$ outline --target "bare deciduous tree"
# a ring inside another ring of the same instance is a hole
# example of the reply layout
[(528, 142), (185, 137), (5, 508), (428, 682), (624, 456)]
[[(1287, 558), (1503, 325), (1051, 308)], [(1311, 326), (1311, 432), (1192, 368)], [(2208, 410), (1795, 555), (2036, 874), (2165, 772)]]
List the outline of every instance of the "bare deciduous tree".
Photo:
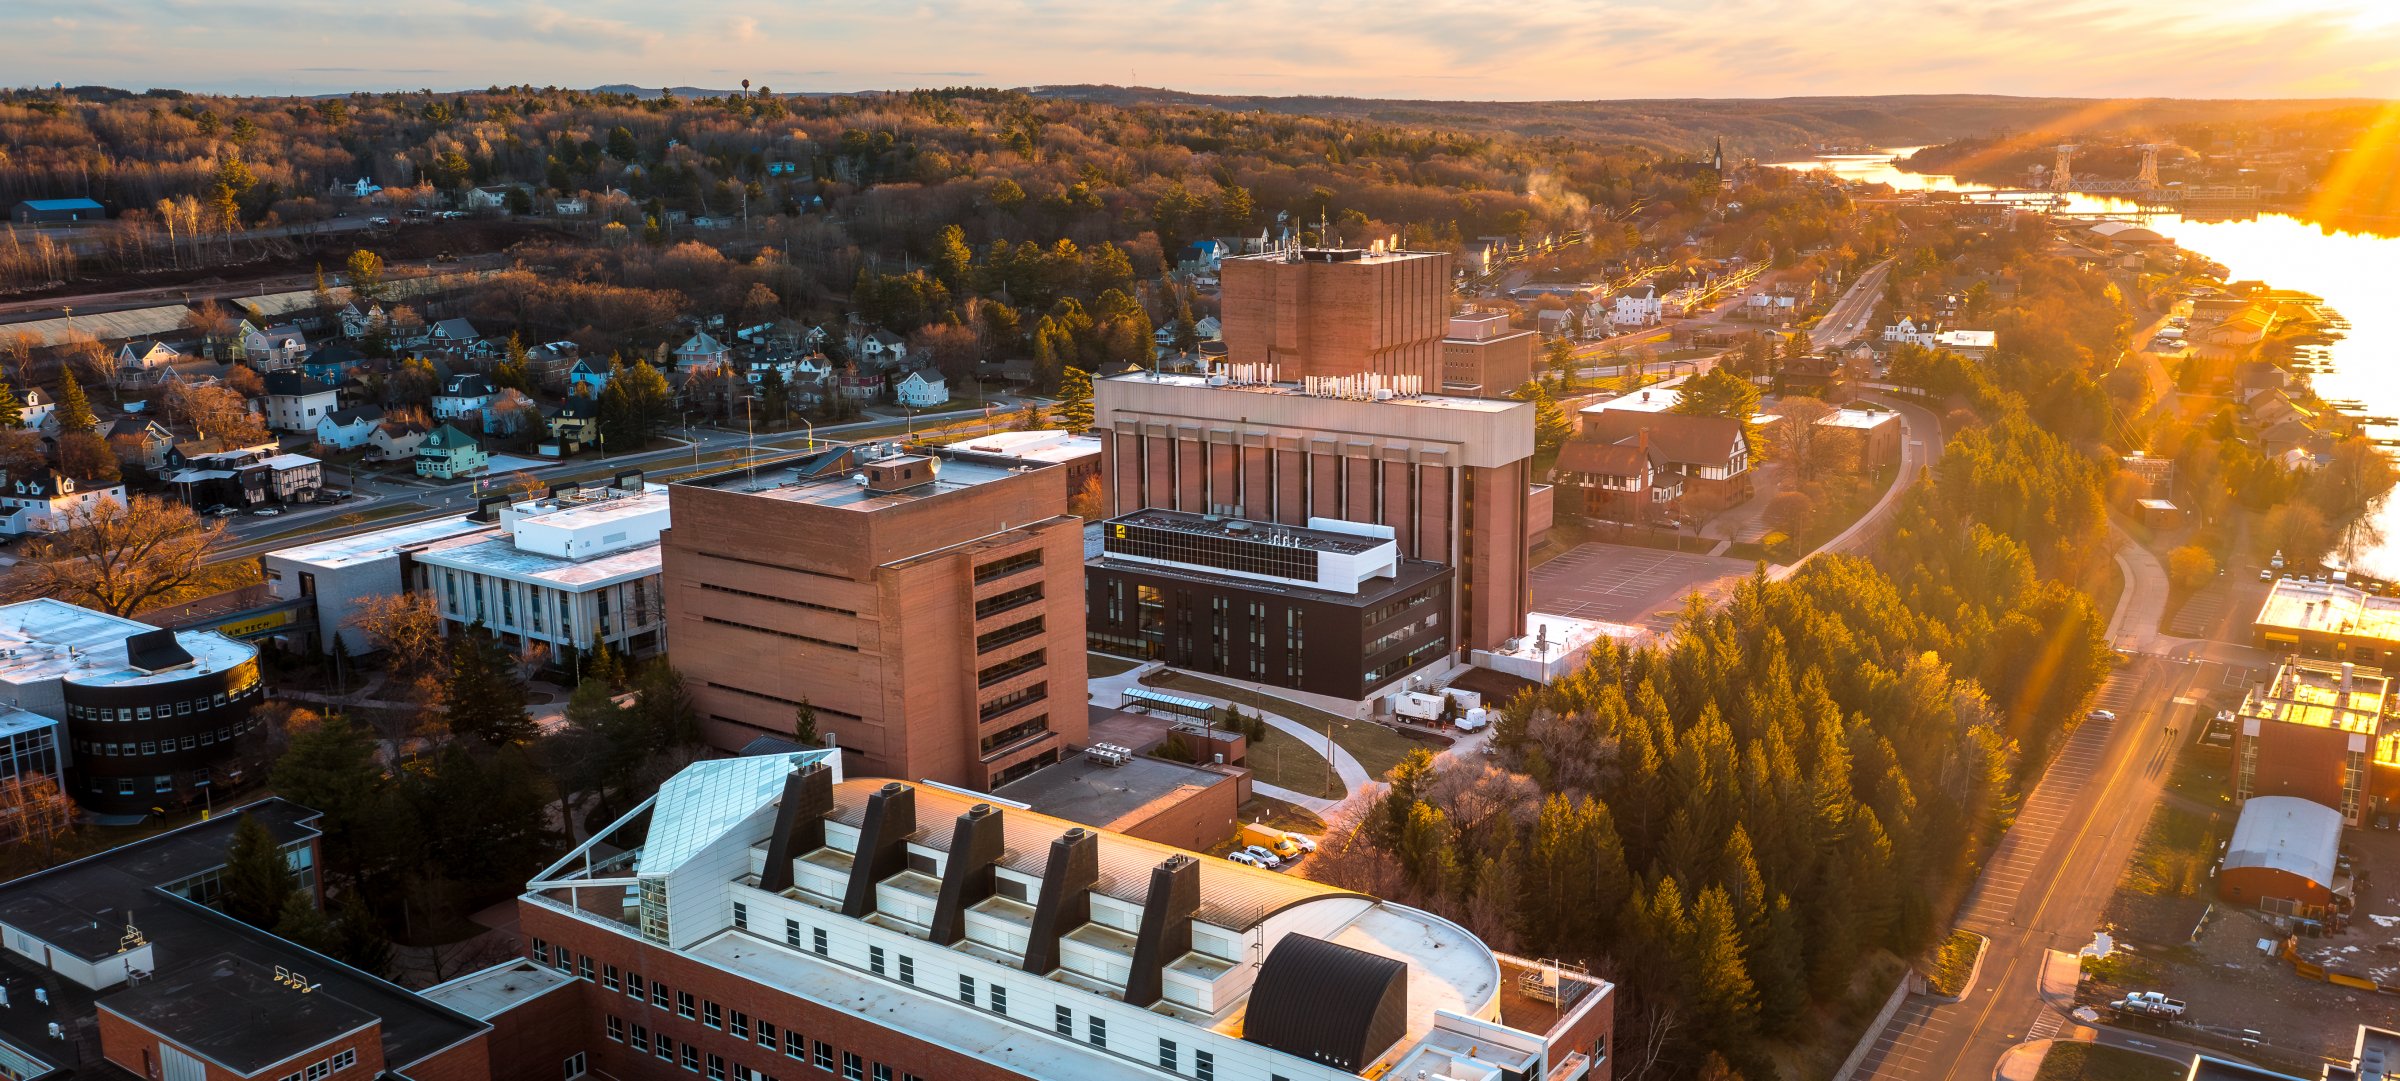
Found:
[(372, 649), (386, 653), (386, 668), (417, 701), (432, 701), (442, 682), (448, 654), (442, 635), (443, 620), (430, 593), (405, 593), (366, 598), (348, 623), (366, 636)]
[(135, 495), (124, 505), (102, 500), (66, 512), (64, 526), (31, 547), (31, 571), (25, 578), (29, 595), (55, 597), (125, 617), (173, 597), (200, 577), (210, 547), (227, 532), (225, 522), (204, 520), (186, 506), (145, 495)]

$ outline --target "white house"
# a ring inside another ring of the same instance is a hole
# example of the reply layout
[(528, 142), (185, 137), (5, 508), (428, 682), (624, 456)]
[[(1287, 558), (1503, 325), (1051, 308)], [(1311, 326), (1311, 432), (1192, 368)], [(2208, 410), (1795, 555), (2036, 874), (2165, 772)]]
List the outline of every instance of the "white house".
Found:
[(25, 477), (0, 476), (0, 535), (14, 536), (49, 532), (68, 526), (68, 515), (79, 510), (89, 510), (102, 503), (113, 503), (121, 507), (126, 505), (125, 487), (120, 483), (94, 483), (86, 485), (51, 470)]
[(314, 433), (321, 418), (339, 409), (336, 389), (296, 372), (285, 371), (266, 374), (263, 378), (265, 392), (261, 399), (264, 422), (271, 430)]
[(310, 351), (304, 332), (292, 324), (279, 324), (261, 329), (246, 322), (242, 326), (241, 345), (242, 357), (259, 372), (275, 371), (298, 363)]
[(437, 420), (446, 420), (467, 417), (478, 417), (495, 396), (498, 389), (488, 377), (474, 372), (452, 376), (432, 398), (432, 413)]
[(369, 459), (381, 461), (403, 461), (413, 459), (419, 447), (428, 433), (427, 426), (418, 423), (396, 421), (387, 419), (377, 426), (368, 438)]
[(1616, 326), (1646, 326), (1658, 324), (1663, 318), (1664, 307), (1663, 300), (1654, 286), (1642, 285), (1616, 295), (1609, 319)]
[(553, 204), (553, 214), (559, 216), (581, 216), (589, 213), (589, 204), (584, 198), (577, 196), (556, 199)]
[(703, 367), (725, 363), (730, 355), (725, 346), (704, 331), (698, 331), (673, 350), (674, 368), (683, 369)]
[(38, 387), (27, 389), (22, 395), (20, 407), (22, 427), (37, 431), (48, 431), (56, 426), (55, 414), (56, 404), (52, 395)]
[(474, 188), (468, 192), (465, 201), (465, 206), (471, 210), (505, 211), (510, 193), (516, 189), (505, 186), (487, 186)]
[(945, 377), (938, 371), (929, 367), (912, 371), (895, 385), (895, 398), (900, 405), (917, 408), (927, 408), (944, 404), (950, 399)]
[(880, 328), (858, 337), (854, 348), (859, 360), (889, 366), (905, 362), (907, 347), (904, 339), (886, 330)]
[(346, 450), (366, 445), (383, 420), (384, 412), (380, 407), (368, 405), (334, 411), (320, 418), (316, 429), (315, 442), (327, 447)]
[(1921, 324), (1904, 316), (1900, 321), (1885, 328), (1881, 337), (1887, 343), (1916, 345), (1921, 347), (1956, 352), (1971, 358), (1980, 358), (1989, 354), (1996, 346), (1996, 332), (1985, 330), (1943, 330), (1938, 323), (1929, 320)]
[(155, 373), (168, 368), (184, 357), (182, 353), (164, 342), (154, 339), (142, 339), (130, 342), (120, 348), (116, 361), (116, 379), (121, 385), (133, 386), (151, 382)]

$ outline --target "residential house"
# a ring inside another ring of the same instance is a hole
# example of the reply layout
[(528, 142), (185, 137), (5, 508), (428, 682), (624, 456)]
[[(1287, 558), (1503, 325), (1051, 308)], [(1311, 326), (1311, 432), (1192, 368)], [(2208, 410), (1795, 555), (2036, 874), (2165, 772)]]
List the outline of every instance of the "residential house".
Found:
[(576, 454), (599, 443), (598, 404), (590, 399), (571, 399), (546, 415), (547, 438), (539, 445), (539, 452), (546, 457), (562, 457)]
[(36, 431), (49, 431), (56, 427), (55, 409), (56, 405), (53, 395), (39, 387), (32, 387), (22, 393), (20, 405), (20, 423), (22, 427)]
[(478, 417), (500, 389), (487, 377), (477, 372), (450, 376), (432, 398), (432, 415), (437, 420), (450, 420), (468, 417)]
[(896, 366), (906, 360), (907, 347), (904, 339), (888, 330), (878, 328), (858, 337), (854, 345), (854, 353), (863, 362), (886, 366)]
[(387, 462), (413, 459), (419, 447), (428, 434), (428, 427), (422, 423), (386, 418), (368, 438), (369, 459)]
[(285, 371), (266, 374), (263, 378), (262, 414), (267, 428), (279, 431), (314, 433), (320, 419), (340, 408), (336, 389), (298, 372)]
[(1971, 359), (1980, 359), (1990, 354), (1996, 346), (1996, 332), (1985, 330), (1944, 329), (1936, 320), (1903, 317), (1900, 321), (1885, 328), (1881, 337), (1888, 344), (1904, 344), (1956, 353)]
[(560, 198), (553, 201), (552, 213), (557, 216), (582, 216), (590, 212), (588, 201), (581, 196)]
[(116, 482), (80, 482), (49, 469), (23, 477), (0, 474), (0, 535), (15, 536), (46, 533), (68, 527), (71, 515), (79, 511), (88, 512), (107, 502), (123, 507), (127, 504), (124, 485)]
[(320, 418), (316, 431), (315, 440), (319, 445), (339, 450), (354, 449), (366, 445), (384, 417), (384, 410), (378, 406), (365, 405), (339, 409)]
[(1640, 285), (1616, 295), (1610, 314), (1610, 320), (1614, 326), (1646, 326), (1658, 324), (1663, 319), (1664, 303), (1655, 285)]
[[(527, 350), (530, 373), (538, 384), (545, 384), (550, 378), (577, 361), (580, 356), (580, 347), (572, 341), (558, 341), (533, 346)], [(606, 369), (602, 368), (603, 376)]]
[(1230, 251), (1224, 241), (1215, 239), (1205, 239), (1190, 243), (1179, 253), (1178, 268), (1187, 271), (1213, 271), (1219, 269), (1223, 260)]
[(298, 363), (308, 354), (308, 344), (304, 334), (296, 325), (278, 324), (261, 329), (244, 321), (240, 341), (241, 358), (261, 373), (283, 369)]
[(350, 377), (367, 358), (357, 349), (347, 344), (337, 342), (324, 345), (307, 354), (300, 364), (302, 373), (312, 380), (331, 385)]
[(1586, 410), (1581, 413), (1583, 428), (1578, 438), (1609, 444), (1646, 444), (1667, 470), (1683, 480), (1683, 504), (1707, 515), (1746, 500), (1751, 495), (1750, 450), (1742, 422), (1715, 416), (1633, 410)]
[(488, 466), (488, 456), (477, 439), (452, 424), (444, 423), (426, 435), (416, 448), (415, 471), (419, 476), (445, 480), (466, 477), (482, 472)]
[(1683, 481), (1641, 437), (1630, 443), (1610, 443), (1576, 437), (1564, 443), (1548, 477), (1560, 495), (1561, 509), (1602, 520), (1641, 524), (1653, 522), (1671, 512), (1683, 493)]
[(470, 190), (465, 197), (464, 205), (468, 210), (506, 212), (510, 195), (517, 190), (509, 185), (478, 187)]
[(531, 398), (515, 388), (499, 388), (480, 410), (480, 418), (484, 434), (498, 436), (512, 436), (540, 424), (541, 420), (539, 408)]
[(463, 351), (482, 342), (482, 336), (467, 319), (454, 317), (433, 323), (427, 330), (425, 342), (435, 347), (457, 349)]
[(730, 354), (728, 348), (704, 331), (697, 331), (674, 349), (672, 355), (675, 368), (680, 369), (703, 367), (727, 363)]
[(946, 404), (950, 396), (944, 376), (935, 368), (925, 367), (910, 372), (895, 384), (895, 397), (900, 405), (915, 408), (929, 408)]
[(154, 420), (139, 416), (126, 416), (118, 419), (106, 429), (106, 439), (119, 461), (129, 467), (155, 472), (164, 467), (175, 445), (175, 436), (166, 426)]
[(1787, 360), (1773, 375), (1777, 395), (1803, 395), (1831, 402), (1841, 401), (1847, 396), (1849, 372), (1845, 361), (1838, 355), (1812, 355)]
[(1222, 323), (1216, 315), (1202, 316), (1195, 324), (1195, 330), (1199, 338), (1204, 341), (1217, 340), (1222, 338)]
[(363, 337), (385, 325), (387, 320), (385, 311), (380, 304), (353, 300), (345, 304), (338, 314), (343, 336), (354, 339)]
[(155, 373), (172, 365), (183, 358), (184, 354), (166, 343), (156, 339), (139, 339), (122, 345), (116, 356), (115, 379), (120, 386), (131, 387), (151, 383)]
[(570, 397), (586, 397), (596, 399), (605, 387), (610, 373), (607, 367), (588, 359), (577, 359), (568, 371), (567, 380)]
[(196, 508), (227, 506), (239, 509), (271, 503), (305, 503), (314, 501), (322, 488), (322, 462), (308, 455), (279, 453), (271, 443), (263, 446), (189, 456), (181, 462), (178, 470), (165, 478), (184, 502)]
[(279, 454), (264, 459), (258, 464), (268, 472), (270, 489), (279, 503), (304, 503), (314, 501), (322, 487), (322, 462), (316, 458), (301, 454)]
[(2287, 418), (2261, 427), (2258, 442), (2259, 450), (2268, 457), (2281, 457), (2298, 450), (2310, 456), (2331, 449), (2332, 439), (2299, 418)]
[(855, 364), (844, 368), (833, 380), (837, 392), (843, 398), (856, 401), (871, 401), (879, 399), (887, 388), (883, 377), (879, 372), (861, 371)]

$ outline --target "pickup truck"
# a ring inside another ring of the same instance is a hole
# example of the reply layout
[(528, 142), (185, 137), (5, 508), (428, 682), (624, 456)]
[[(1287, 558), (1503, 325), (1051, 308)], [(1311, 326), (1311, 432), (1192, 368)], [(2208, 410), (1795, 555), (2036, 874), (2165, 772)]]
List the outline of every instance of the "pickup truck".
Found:
[(2121, 999), (2108, 1003), (2111, 1009), (2122, 1014), (2161, 1019), (2174, 1019), (2182, 1017), (2187, 1005), (2183, 1000), (2170, 998), (2159, 992), (2133, 992)]

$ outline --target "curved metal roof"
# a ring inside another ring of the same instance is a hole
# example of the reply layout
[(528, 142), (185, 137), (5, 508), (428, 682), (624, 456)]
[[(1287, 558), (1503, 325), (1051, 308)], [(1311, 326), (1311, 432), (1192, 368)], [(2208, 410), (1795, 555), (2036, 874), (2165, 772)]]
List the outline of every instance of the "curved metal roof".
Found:
[(1363, 1068), (1406, 1035), (1408, 1016), (1408, 966), (1402, 961), (1301, 934), (1289, 934), (1269, 952), (1256, 977), (1245, 1014), (1243, 1040), (1353, 1072)]
[(2222, 864), (2223, 869), (2262, 868), (2283, 871), (2330, 888), (2337, 865), (2342, 819), (2340, 812), (2306, 799), (2281, 796), (2255, 796), (2245, 801)]

